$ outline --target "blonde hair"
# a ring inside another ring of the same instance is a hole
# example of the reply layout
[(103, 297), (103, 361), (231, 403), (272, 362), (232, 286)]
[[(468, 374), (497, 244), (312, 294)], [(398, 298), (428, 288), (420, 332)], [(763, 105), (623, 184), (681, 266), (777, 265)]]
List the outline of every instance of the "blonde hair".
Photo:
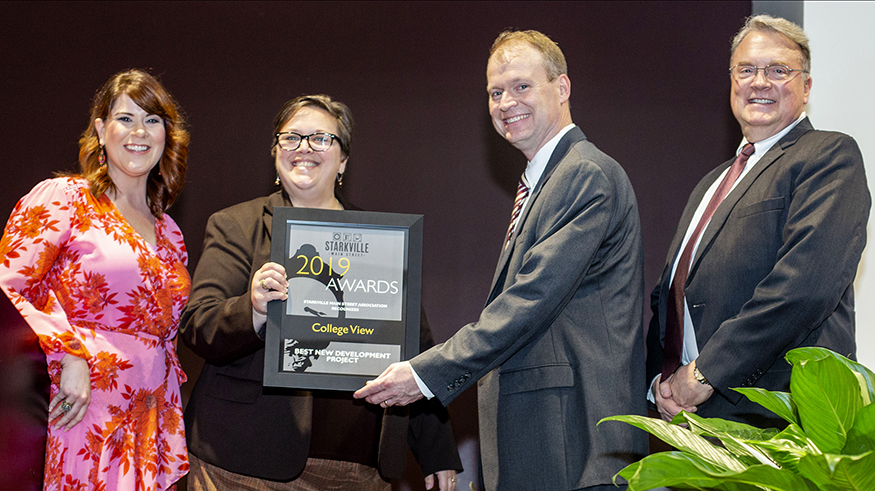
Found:
[(543, 33), (534, 30), (518, 31), (506, 30), (499, 34), (493, 43), (490, 52), (490, 59), (493, 55), (502, 56), (505, 49), (527, 43), (533, 47), (541, 54), (542, 64), (548, 76), (548, 81), (552, 82), (559, 76), (567, 73), (567, 64), (563, 53), (556, 43)]

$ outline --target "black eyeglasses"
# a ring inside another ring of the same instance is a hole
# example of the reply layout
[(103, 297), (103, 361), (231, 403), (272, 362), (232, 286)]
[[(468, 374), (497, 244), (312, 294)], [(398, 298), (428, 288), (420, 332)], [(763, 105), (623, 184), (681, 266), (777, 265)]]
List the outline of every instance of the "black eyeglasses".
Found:
[(789, 80), (793, 76), (793, 72), (809, 73), (807, 70), (797, 69), (791, 69), (785, 65), (775, 64), (777, 65), (769, 65), (761, 68), (753, 65), (735, 65), (728, 70), (735, 80), (740, 82), (756, 77), (758, 71), (762, 70), (767, 78), (772, 81), (781, 82)]
[(303, 140), (307, 140), (310, 147), (313, 151), (322, 152), (327, 151), (331, 146), (335, 139), (339, 140), (337, 136), (331, 133), (319, 132), (307, 135), (302, 135), (295, 132), (282, 132), (276, 134), (276, 142), (284, 151), (294, 151), (299, 148)]

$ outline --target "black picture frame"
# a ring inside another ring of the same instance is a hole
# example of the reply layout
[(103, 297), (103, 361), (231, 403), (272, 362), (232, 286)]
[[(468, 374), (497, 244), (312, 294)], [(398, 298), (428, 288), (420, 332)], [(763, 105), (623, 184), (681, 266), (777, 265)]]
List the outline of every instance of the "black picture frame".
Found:
[(265, 341), (264, 386), (274, 387), (354, 391), (381, 373), (391, 363), (411, 358), (419, 353), (421, 301), (423, 215), (342, 210), (331, 210), (285, 207), (274, 207), (272, 223), (271, 261), (284, 265), (289, 282), (289, 300), (269, 302)]

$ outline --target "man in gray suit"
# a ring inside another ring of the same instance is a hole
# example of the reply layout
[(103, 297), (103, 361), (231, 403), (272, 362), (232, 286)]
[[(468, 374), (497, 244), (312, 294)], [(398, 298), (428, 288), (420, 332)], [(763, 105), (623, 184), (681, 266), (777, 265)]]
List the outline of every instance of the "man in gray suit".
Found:
[(571, 86), (563, 53), (548, 37), (536, 31), (504, 32), (494, 42), (486, 71), (490, 113), (496, 130), (528, 158), (488, 300), (478, 320), (461, 328), (450, 340), (406, 362), (394, 364), (355, 395), (384, 406), (407, 404), (424, 396), (435, 397), (445, 405), (479, 380), (478, 391), (482, 477), (487, 490), (539, 490), (614, 489), (611, 476), (647, 451), (646, 434), (628, 425), (611, 422), (595, 428), (600, 418), (620, 414), (645, 414), (645, 404), (640, 395), (645, 390), (642, 312), (643, 303), (642, 242), (637, 205), (629, 180), (620, 165), (591, 144), (572, 122), (569, 104)]
[(860, 150), (854, 140), (845, 134), (815, 130), (804, 112), (812, 85), (808, 39), (800, 27), (786, 20), (763, 15), (750, 18), (733, 40), (730, 64), (731, 107), (744, 135), (737, 157), (712, 170), (694, 190), (683, 213), (667, 259), (662, 279), (652, 294), (653, 317), (648, 335), (648, 375), (653, 382), (649, 394), (664, 419), (670, 420), (679, 410), (697, 411), (700, 416), (727, 418), (759, 426), (783, 426), (787, 423), (730, 389), (753, 386), (773, 390), (788, 391), (791, 367), (783, 359), (788, 350), (804, 346), (822, 346), (854, 359), (855, 355), (854, 278), (866, 240), (866, 227), (871, 203)]

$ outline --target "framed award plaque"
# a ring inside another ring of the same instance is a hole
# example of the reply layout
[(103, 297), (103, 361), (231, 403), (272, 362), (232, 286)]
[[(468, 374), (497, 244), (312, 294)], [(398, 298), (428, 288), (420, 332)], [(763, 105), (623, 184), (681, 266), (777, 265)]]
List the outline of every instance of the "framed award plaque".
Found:
[(419, 353), (420, 328), (422, 239), (423, 217), (419, 215), (281, 207), (275, 207), (273, 214), (271, 260), (284, 266), (289, 283), (288, 300), (268, 303), (264, 375), (264, 386), (310, 389), (356, 390), (380, 374), (392, 363), (408, 359)]

